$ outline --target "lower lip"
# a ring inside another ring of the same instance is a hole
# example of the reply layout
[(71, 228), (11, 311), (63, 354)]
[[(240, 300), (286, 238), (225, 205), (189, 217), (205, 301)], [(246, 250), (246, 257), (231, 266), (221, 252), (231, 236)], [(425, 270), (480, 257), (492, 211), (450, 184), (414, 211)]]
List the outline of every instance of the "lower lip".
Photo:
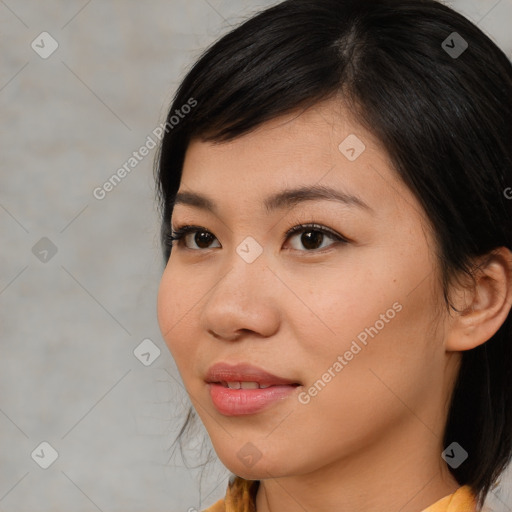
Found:
[(246, 415), (258, 413), (273, 403), (286, 398), (295, 391), (298, 386), (283, 385), (281, 386), (272, 386), (267, 388), (249, 389), (232, 389), (216, 383), (209, 383), (208, 385), (212, 401), (217, 410), (222, 414), (228, 416)]

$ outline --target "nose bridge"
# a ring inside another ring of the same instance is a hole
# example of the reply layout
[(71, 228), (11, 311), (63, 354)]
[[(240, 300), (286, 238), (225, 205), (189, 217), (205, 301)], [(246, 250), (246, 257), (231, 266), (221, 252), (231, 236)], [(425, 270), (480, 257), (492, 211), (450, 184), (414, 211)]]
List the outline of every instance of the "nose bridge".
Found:
[(211, 298), (213, 299), (215, 295), (222, 296), (222, 300), (227, 302), (232, 301), (242, 306), (250, 303), (254, 304), (259, 300), (267, 296), (268, 290), (266, 290), (265, 277), (266, 260), (263, 248), (253, 237), (247, 237), (240, 243), (234, 247), (233, 252), (226, 257), (225, 266), (225, 271), (222, 278), (214, 289)]
[(272, 290), (268, 282), (268, 272), (265, 271), (267, 263), (264, 252), (263, 246), (252, 237), (246, 237), (233, 251), (226, 259), (225, 270), (206, 300), (203, 310), (202, 320), (206, 329), (226, 338), (232, 338), (237, 331), (244, 330), (251, 330), (267, 336), (271, 334), (278, 324), (278, 314), (275, 303), (271, 298)]

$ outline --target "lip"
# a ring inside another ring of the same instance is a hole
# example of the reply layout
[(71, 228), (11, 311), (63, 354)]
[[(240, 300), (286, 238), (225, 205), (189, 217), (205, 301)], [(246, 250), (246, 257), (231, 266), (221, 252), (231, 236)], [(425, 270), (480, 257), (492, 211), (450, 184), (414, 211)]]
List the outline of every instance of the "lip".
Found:
[(245, 363), (241, 363), (232, 365), (222, 362), (214, 364), (210, 367), (204, 380), (208, 383), (235, 382), (256, 382), (260, 385), (281, 386), (301, 384), (296, 381), (280, 377), (272, 374), (258, 367)]
[[(213, 405), (222, 414), (228, 416), (246, 415), (258, 413), (273, 404), (290, 396), (301, 384), (296, 381), (274, 375), (262, 369), (246, 363), (240, 363), (232, 366), (226, 363), (216, 363), (210, 367), (205, 378)], [(270, 387), (253, 389), (232, 389), (224, 386), (222, 382), (253, 382)]]

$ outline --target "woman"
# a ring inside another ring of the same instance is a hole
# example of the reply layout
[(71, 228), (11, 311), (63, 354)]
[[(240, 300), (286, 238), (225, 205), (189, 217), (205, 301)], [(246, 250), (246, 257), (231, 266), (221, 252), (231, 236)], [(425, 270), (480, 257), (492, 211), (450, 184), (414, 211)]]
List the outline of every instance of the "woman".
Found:
[(191, 400), (222, 462), (233, 474), (224, 498), (207, 511), (237, 511), (465, 512), (481, 510), (485, 498), (511, 458), (512, 446), (512, 251), (512, 135), (512, 65), (502, 51), (473, 24), (449, 8), (433, 0), (288, 0), (253, 17), (214, 44), (198, 61), (180, 85), (168, 116), (157, 165), (165, 267), (158, 295), (158, 321)]

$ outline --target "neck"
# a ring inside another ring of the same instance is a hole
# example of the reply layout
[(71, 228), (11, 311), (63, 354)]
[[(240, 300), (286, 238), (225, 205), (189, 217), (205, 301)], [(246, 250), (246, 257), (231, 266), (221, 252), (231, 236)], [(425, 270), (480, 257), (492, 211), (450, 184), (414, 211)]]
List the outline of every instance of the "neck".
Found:
[(357, 454), (334, 462), (318, 470), (303, 474), (261, 480), (256, 497), (256, 507), (258, 512), (301, 512), (315, 510), (315, 512), (331, 512), (335, 510), (341, 512), (420, 512), (437, 501), (457, 490), (460, 486), (452, 476), (440, 455), (442, 450), (439, 438), (425, 427), (423, 436), (419, 439), (417, 429), (409, 436), (402, 435), (401, 439), (369, 446), (364, 450), (358, 450)]

